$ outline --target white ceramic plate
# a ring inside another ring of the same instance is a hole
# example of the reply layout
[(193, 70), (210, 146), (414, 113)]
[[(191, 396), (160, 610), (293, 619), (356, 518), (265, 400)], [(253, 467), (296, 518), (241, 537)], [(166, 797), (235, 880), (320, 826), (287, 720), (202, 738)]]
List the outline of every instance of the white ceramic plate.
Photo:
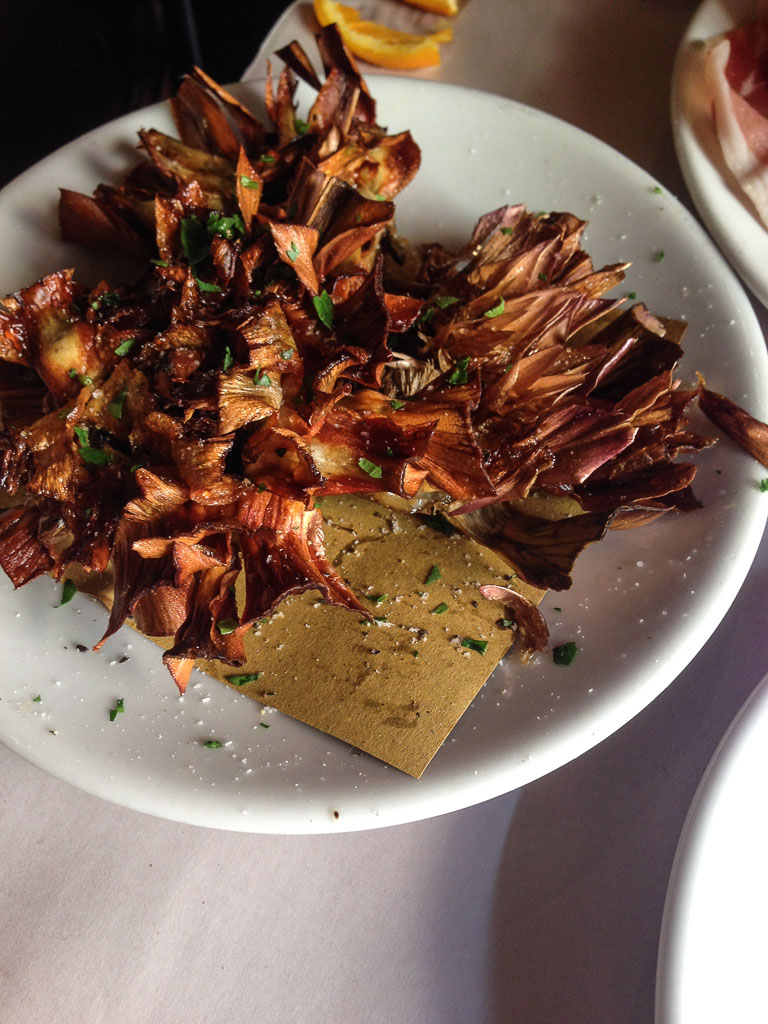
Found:
[(708, 94), (703, 82), (700, 42), (730, 29), (754, 16), (754, 0), (705, 0), (698, 9), (681, 42), (674, 67), (671, 105), (673, 133), (678, 157), (685, 180), (700, 215), (730, 263), (763, 305), (768, 306), (768, 231), (759, 219), (753, 206), (724, 162), (712, 119)]
[(765, 798), (765, 781), (768, 776), (768, 675), (751, 696), (720, 743), (700, 783), (681, 836), (669, 884), (660, 942), (656, 1024), (722, 1024), (727, 1020), (743, 1024), (763, 1024), (768, 1017), (768, 983), (765, 966), (768, 907), (768, 809)]
[[(419, 782), (275, 712), (264, 730), (256, 703), (200, 676), (180, 702), (153, 646), (125, 629), (99, 654), (77, 652), (74, 643), (91, 644), (102, 634), (104, 614), (82, 596), (57, 610), (57, 588), (44, 578), (14, 594), (8, 584), (0, 589), (5, 665), (0, 682), (0, 740), (48, 771), (107, 799), (168, 818), (238, 830), (299, 833), (360, 829), (424, 818), (478, 802), (513, 789), (562, 765), (619, 728), (671, 682), (712, 633), (743, 581), (761, 536), (768, 504), (756, 488), (757, 467), (729, 442), (708, 453), (696, 489), (707, 507), (687, 517), (667, 518), (641, 530), (615, 533), (583, 555), (572, 591), (548, 598), (544, 604), (554, 644), (573, 639), (581, 650), (570, 668), (554, 666), (549, 655), (524, 668), (512, 659), (494, 675)], [(752, 309), (736, 279), (693, 218), (638, 167), (581, 131), (515, 102), (456, 87), (387, 77), (370, 78), (381, 121), (393, 131), (410, 126), (423, 149), (423, 167), (399, 203), (398, 227), (412, 239), (461, 243), (480, 214), (508, 202), (526, 201), (532, 209), (568, 209), (591, 222), (585, 241), (597, 264), (633, 259), (625, 290), (644, 298), (656, 313), (690, 320), (683, 378), (687, 385), (701, 369), (712, 387), (768, 416), (768, 359)], [(57, 185), (89, 191), (99, 180), (123, 174), (138, 127), (172, 128), (166, 108), (160, 105), (112, 123), (54, 154), (10, 185), (0, 196), (0, 290), (7, 291), (61, 265), (89, 266), (81, 253), (58, 242), (54, 217)], [(110, 724), (108, 710), (121, 696), (126, 710)], [(205, 749), (208, 737), (227, 741), (222, 750)]]

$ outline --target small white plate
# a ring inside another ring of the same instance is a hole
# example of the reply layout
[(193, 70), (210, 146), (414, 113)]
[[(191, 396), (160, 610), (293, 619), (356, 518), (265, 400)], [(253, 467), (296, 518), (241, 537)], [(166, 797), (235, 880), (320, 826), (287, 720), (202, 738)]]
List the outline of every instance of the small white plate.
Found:
[(660, 941), (656, 1024), (763, 1024), (768, 1018), (768, 978), (766, 974), (766, 933), (768, 918), (768, 806), (765, 789), (768, 776), (768, 675), (750, 697), (720, 743), (700, 783), (681, 836), (670, 879)]
[[(760, 467), (726, 440), (706, 455), (695, 488), (706, 507), (690, 515), (666, 517), (643, 529), (615, 532), (581, 556), (572, 590), (547, 597), (544, 606), (554, 644), (575, 640), (580, 652), (569, 668), (554, 665), (549, 654), (524, 667), (512, 657), (497, 670), (419, 782), (282, 715), (270, 713), (262, 730), (258, 704), (200, 675), (180, 701), (153, 644), (123, 629), (100, 654), (76, 651), (74, 644), (92, 645), (103, 631), (104, 613), (80, 595), (64, 608), (54, 608), (59, 590), (45, 578), (15, 593), (8, 584), (0, 586), (4, 666), (0, 679), (0, 740), (47, 771), (114, 802), (173, 819), (242, 831), (302, 833), (361, 829), (420, 819), (480, 802), (535, 779), (576, 757), (619, 728), (667, 686), (705, 643), (737, 594), (762, 535), (768, 504), (756, 486)], [(422, 148), (423, 168), (398, 203), (398, 228), (413, 240), (462, 244), (479, 215), (506, 203), (524, 201), (534, 210), (569, 210), (590, 222), (585, 242), (597, 265), (633, 260), (624, 291), (637, 293), (657, 314), (690, 321), (681, 379), (689, 386), (700, 369), (711, 385), (768, 419), (768, 358), (754, 312), (738, 282), (694, 218), (641, 169), (596, 139), (550, 116), (499, 97), (443, 84), (374, 76), (368, 80), (379, 103), (379, 120), (394, 132), (410, 127)], [(57, 186), (90, 192), (100, 180), (120, 178), (133, 155), (137, 128), (174, 129), (163, 104), (123, 118), (59, 150), (0, 193), (0, 292), (11, 291), (56, 268), (75, 264), (79, 275), (111, 272), (58, 239), (55, 216)], [(107, 712), (121, 696), (126, 710), (110, 724)], [(220, 750), (202, 746), (209, 737), (227, 742)], [(257, 96), (261, 88), (250, 82), (245, 95)]]
[(732, 266), (764, 306), (768, 306), (768, 230), (761, 222), (752, 204), (725, 163), (716, 134), (707, 91), (703, 82), (701, 42), (724, 32), (754, 16), (754, 0), (705, 0), (698, 9), (682, 39), (674, 67), (671, 105), (672, 127), (678, 158), (685, 181), (702, 219)]

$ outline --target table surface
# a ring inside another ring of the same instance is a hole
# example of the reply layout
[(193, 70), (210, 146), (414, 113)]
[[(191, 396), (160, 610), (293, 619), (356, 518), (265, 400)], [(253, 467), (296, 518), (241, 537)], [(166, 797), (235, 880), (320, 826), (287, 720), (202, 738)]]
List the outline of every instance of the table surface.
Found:
[[(764, 538), (751, 572), (719, 629), (682, 674), (654, 703), (610, 738), (561, 769), (505, 797), (428, 821), (362, 833), (307, 837), (258, 836), (206, 830), (155, 819), (98, 800), (44, 774), (6, 749), (0, 747), (0, 928), (0, 985), (5, 1019), (15, 1024), (200, 1021), (365, 1024), (649, 1024), (653, 1019), (658, 942), (668, 878), (681, 828), (702, 773), (735, 714), (768, 669), (768, 640), (762, 619), (768, 572), (768, 538)], [(695, 0), (514, 0), (467, 0), (441, 68), (420, 75), (482, 88), (525, 102), (576, 124), (627, 154), (691, 207), (675, 158), (668, 115), (670, 75), (677, 44), (697, 5)], [(263, 74), (266, 54), (294, 38), (311, 41), (310, 5), (298, 2), (280, 18), (244, 76)], [(435, 20), (387, 0), (372, 0), (357, 6), (391, 24), (433, 25)], [(764, 332), (768, 316), (757, 310)]]

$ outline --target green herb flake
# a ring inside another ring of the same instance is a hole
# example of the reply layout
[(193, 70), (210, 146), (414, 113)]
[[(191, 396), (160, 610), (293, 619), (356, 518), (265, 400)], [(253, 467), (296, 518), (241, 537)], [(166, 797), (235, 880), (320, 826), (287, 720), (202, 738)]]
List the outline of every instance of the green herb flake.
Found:
[(467, 383), (468, 375), (469, 356), (463, 356), (457, 362), (447, 378), (447, 383), (451, 386), (457, 386)]
[(637, 293), (633, 291), (627, 294), (627, 298), (630, 300), (634, 301), (637, 297)]
[(512, 235), (513, 233), (513, 229), (509, 227), (501, 227), (500, 232), (505, 235)]
[(76, 426), (73, 431), (79, 445), (87, 445), (89, 439), (88, 430), (86, 427)]
[(301, 119), (295, 116), (294, 123), (296, 133), (301, 136), (306, 134), (309, 129), (309, 124)]
[(376, 606), (379, 606), (387, 600), (389, 595), (385, 593), (374, 596), (372, 596), (368, 599)]
[(265, 153), (260, 156), (260, 160), (262, 163), (271, 164), (275, 163), (276, 159), (277, 159), (276, 155), (269, 153)]
[(108, 412), (116, 419), (121, 419), (127, 394), (127, 389), (122, 389), (108, 405)]
[(499, 628), (505, 630), (511, 630), (516, 628), (516, 620), (512, 619), (504, 618), (500, 618), (496, 623)]
[(226, 216), (216, 211), (212, 211), (209, 215), (206, 227), (206, 231), (210, 239), (217, 234), (229, 241), (234, 241), (236, 237), (245, 235), (245, 227), (241, 215), (236, 213), (230, 216)]
[(449, 605), (445, 602), (441, 602), (432, 610), (432, 614), (436, 614), (437, 615), (442, 614), (449, 610)]
[(118, 698), (114, 708), (110, 709), (109, 714), (109, 718), (110, 722), (114, 722), (118, 714), (123, 713), (125, 711), (123, 698)]
[(574, 641), (570, 641), (557, 646), (553, 650), (553, 660), (555, 664), (566, 666), (570, 665), (573, 661), (577, 653), (578, 648)]
[(42, 700), (41, 694), (40, 696), (39, 694), (32, 698), (32, 701), (36, 703), (40, 703)]
[(290, 246), (286, 251), (286, 255), (291, 263), (295, 263), (296, 260), (300, 254), (300, 251), (297, 246), (295, 240), (292, 240)]
[(468, 649), (476, 652), (482, 655), (485, 655), (489, 641), (465, 637), (461, 639), (461, 646)]
[(213, 293), (220, 293), (223, 291), (222, 287), (217, 284), (205, 281), (194, 274), (194, 278), (199, 289), (204, 292)]
[(433, 565), (430, 569), (425, 579), (425, 584), (428, 585), (438, 581), (443, 577), (440, 569), (437, 565)]
[(406, 403), (404, 401), (397, 399), (391, 399), (390, 404), (391, 408), (396, 411), (400, 410), (405, 407)]
[(288, 360), (292, 358), (293, 354), (293, 349), (289, 349), (281, 350), (279, 354), (281, 359)]
[(387, 615), (381, 615), (379, 616), (374, 616), (374, 621), (379, 622), (386, 622), (387, 620)]
[(128, 354), (136, 342), (136, 338), (128, 338), (115, 348), (114, 353), (117, 357), (122, 357)]
[(221, 620), (217, 624), (217, 629), (220, 635), (228, 635), (235, 631), (239, 625), (238, 621), (232, 618), (226, 618)]
[(192, 267), (196, 267), (207, 259), (210, 253), (210, 243), (206, 227), (195, 217), (188, 217), (181, 220), (181, 242), (184, 255)]
[(439, 296), (434, 299), (434, 301), (438, 308), (443, 309), (447, 308), (458, 302), (458, 298), (451, 296)]
[(768, 492), (768, 478), (764, 478), (759, 481), (758, 487), (761, 492), (766, 493)]
[(664, 250), (658, 250), (654, 257), (655, 262), (661, 262), (665, 259), (665, 254)]
[(651, 188), (651, 192), (655, 194), (662, 194), (662, 188), (658, 185), (656, 185)]
[(365, 457), (361, 457), (358, 461), (359, 467), (372, 478), (379, 479), (382, 477), (382, 467), (374, 463)]
[(268, 374), (259, 367), (254, 376), (254, 383), (258, 386), (270, 386), (272, 383), (271, 379)]
[(223, 372), (228, 372), (234, 364), (234, 359), (232, 355), (230, 347), (226, 345), (225, 349), (224, 356), (222, 364), (222, 368)]
[(436, 309), (433, 307), (429, 307), (421, 313), (418, 319), (418, 323), (423, 325), (429, 323), (434, 317), (436, 313)]
[(167, 267), (170, 265), (168, 261), (160, 259), (150, 259), (151, 264), (157, 267)]
[(330, 330), (332, 328), (334, 307), (328, 292), (324, 289), (319, 295), (313, 297), (313, 304), (318, 318), (325, 327)]
[(505, 307), (505, 301), (503, 297), (501, 297), (496, 305), (490, 309), (485, 311), (484, 317), (489, 318), (495, 318), (503, 314)]
[(224, 745), (221, 741), (217, 740), (208, 740), (203, 743), (203, 747), (210, 749), (221, 749)]
[(254, 179), (244, 174), (239, 177), (240, 185), (245, 188), (255, 190), (259, 189), (261, 184), (260, 181)]
[(420, 657), (419, 656), (419, 651), (417, 650), (411, 652), (413, 657), (416, 658)]
[(56, 607), (60, 607), (70, 602), (77, 592), (76, 584), (70, 578), (65, 578), (62, 587), (62, 592), (60, 600)]
[(113, 453), (88, 446), (80, 446), (78, 451), (83, 461), (92, 465), (103, 466), (112, 463), (114, 459)]
[(265, 728), (263, 729), (268, 729), (270, 728), (270, 724), (262, 721), (259, 722), (260, 727)]
[(543, 282), (547, 282), (548, 280), (548, 275), (542, 272), (538, 274), (538, 280), (542, 281)]
[(253, 682), (257, 682), (263, 675), (263, 672), (259, 672), (239, 674), (235, 674), (225, 677), (227, 682), (235, 686), (241, 687)]

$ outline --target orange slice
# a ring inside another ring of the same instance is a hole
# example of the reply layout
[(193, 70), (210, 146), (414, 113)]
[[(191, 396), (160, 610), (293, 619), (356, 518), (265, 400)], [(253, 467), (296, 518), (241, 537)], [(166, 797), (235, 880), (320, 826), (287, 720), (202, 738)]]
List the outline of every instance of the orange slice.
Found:
[(403, 0), (409, 5), (418, 7), (424, 10), (443, 15), (454, 16), (458, 14), (458, 0)]
[(438, 43), (450, 41), (453, 32), (449, 29), (425, 35), (408, 33), (389, 28), (376, 22), (363, 20), (357, 10), (334, 0), (312, 0), (315, 15), (322, 28), (335, 22), (344, 41), (354, 55), (374, 65), (399, 70), (411, 70), (439, 65), (440, 57)]

